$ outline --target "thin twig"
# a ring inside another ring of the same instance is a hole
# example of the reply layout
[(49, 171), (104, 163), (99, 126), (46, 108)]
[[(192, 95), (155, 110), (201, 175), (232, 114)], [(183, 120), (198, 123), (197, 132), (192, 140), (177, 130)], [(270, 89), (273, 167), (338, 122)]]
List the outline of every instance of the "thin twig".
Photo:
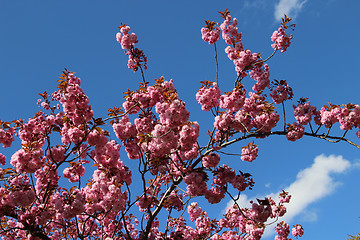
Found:
[(218, 65), (217, 52), (216, 43), (214, 43), (215, 54), (216, 68), (216, 82), (219, 87), (218, 78)]
[(144, 83), (146, 83), (144, 73), (142, 68), (141, 65), (139, 67), (141, 71), (143, 82)]
[(284, 131), (286, 131), (286, 117), (285, 110), (284, 101), (282, 101), (283, 114), (284, 120)]
[(261, 63), (264, 63), (274, 56), (277, 50), (274, 50), (274, 51), (269, 57), (264, 60), (257, 62), (256, 62), (252, 64), (253, 66)]
[(254, 220), (246, 216), (241, 209), (237, 202), (230, 193), (226, 190), (225, 190), (226, 192), (230, 197), (233, 201), (235, 205), (236, 205), (240, 212), (243, 217), (249, 220), (251, 220), (255, 222)]

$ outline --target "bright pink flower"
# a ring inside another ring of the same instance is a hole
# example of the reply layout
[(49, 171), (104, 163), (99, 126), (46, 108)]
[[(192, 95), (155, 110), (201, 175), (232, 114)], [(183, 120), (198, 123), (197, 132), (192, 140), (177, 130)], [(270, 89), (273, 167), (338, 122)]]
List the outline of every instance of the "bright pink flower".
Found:
[(131, 124), (131, 123), (129, 120), (129, 119), (128, 115), (125, 115), (117, 122), (113, 124), (113, 129), (117, 137), (121, 140), (125, 140), (132, 137), (136, 136), (136, 134), (137, 134), (135, 125)]
[(138, 36), (134, 33), (129, 34), (130, 28), (129, 26), (121, 26), (120, 28), (120, 32), (116, 34), (116, 38), (117, 40), (121, 45), (122, 49), (126, 49), (125, 54), (129, 56), (128, 63), (128, 68), (133, 70), (136, 71), (138, 70), (139, 66), (143, 65), (146, 70), (147, 66), (147, 59), (144, 54), (142, 50), (135, 48), (135, 43), (138, 43), (137, 37)]
[(206, 182), (204, 181), (205, 179), (205, 173), (201, 172), (191, 172), (185, 176), (184, 181), (187, 185), (187, 193), (192, 196), (199, 196), (204, 195), (207, 189)]
[(242, 148), (241, 158), (244, 162), (245, 161), (251, 162), (257, 158), (258, 154), (258, 149), (257, 145), (253, 144), (254, 143), (249, 143), (248, 145)]
[(253, 68), (253, 64), (259, 59), (259, 54), (257, 53), (250, 53), (252, 52), (248, 49), (239, 51), (238, 58), (233, 60), (233, 64), (234, 62), (236, 72), (242, 77), (246, 77), (247, 75), (247, 70), (249, 70)]
[(195, 221), (201, 214), (203, 212), (201, 208), (200, 208), (196, 202), (193, 202), (189, 205), (187, 210), (190, 217), (190, 219), (191, 221)]
[(59, 100), (62, 105), (65, 115), (70, 118), (76, 126), (89, 122), (93, 116), (93, 111), (91, 105), (89, 105), (89, 99), (84, 93), (80, 86), (81, 82), (80, 78), (78, 78), (71, 73), (68, 76), (66, 88), (63, 90), (59, 90), (57, 95), (58, 95)]
[(171, 128), (179, 127), (180, 126), (188, 122), (188, 120), (190, 113), (186, 110), (185, 106), (185, 102), (182, 101), (178, 99), (174, 99), (171, 103), (165, 102), (157, 102), (155, 108), (157, 113), (159, 114), (160, 122), (165, 125)]
[(229, 15), (228, 14), (226, 18), (224, 21), (220, 26), (220, 27), (222, 31), (222, 37), (228, 45), (232, 45), (237, 43), (241, 41), (242, 33), (239, 33), (238, 30), (237, 24), (238, 22), (236, 18), (233, 18)]
[(244, 89), (237, 89), (235, 88), (231, 93), (223, 95), (220, 96), (220, 108), (227, 109), (231, 111), (232, 112), (237, 112), (243, 105), (245, 100), (246, 94), (246, 90)]
[(295, 141), (303, 137), (304, 133), (304, 127), (296, 122), (292, 123), (294, 124), (288, 126), (288, 132), (286, 136), (289, 141)]
[(221, 92), (220, 91), (216, 83), (212, 83), (212, 85), (210, 86), (202, 86), (198, 91), (196, 94), (196, 99), (201, 106), (202, 110), (205, 111), (210, 111), (211, 108), (220, 106), (219, 105), (219, 101)]
[(304, 229), (303, 228), (300, 224), (296, 224), (292, 229), (292, 235), (295, 237), (302, 237), (304, 233)]
[(85, 168), (80, 164), (74, 164), (73, 166), (65, 168), (63, 172), (64, 177), (69, 179), (70, 182), (75, 182), (79, 181), (80, 177), (82, 177), (83, 176), (85, 172)]
[(127, 49), (131, 49), (132, 46), (134, 46), (134, 44), (138, 42), (136, 34), (134, 33), (129, 34), (130, 28), (129, 26), (123, 26), (120, 28), (120, 32), (117, 33), (116, 36), (117, 41), (120, 43), (122, 48), (126, 50)]
[(271, 45), (274, 49), (275, 50), (280, 50), (281, 52), (285, 52), (290, 45), (291, 41), (291, 40), (293, 37), (292, 33), (290, 36), (286, 35), (285, 31), (283, 27), (279, 27), (277, 31), (274, 31), (271, 37), (271, 41), (275, 42)]
[(41, 168), (44, 162), (43, 155), (43, 151), (42, 149), (34, 150), (30, 152), (23, 149), (20, 149), (12, 155), (10, 162), (16, 169), (18, 172), (23, 173), (34, 173), (37, 169)]
[(183, 125), (179, 133), (180, 138), (179, 139), (179, 144), (181, 147), (181, 149), (182, 151), (191, 150), (196, 142), (198, 137), (199, 137), (199, 125), (197, 122), (193, 122), (190, 124)]
[(289, 239), (287, 238), (290, 233), (289, 226), (288, 224), (283, 221), (279, 223), (278, 223), (276, 227), (275, 226), (275, 230), (278, 235), (278, 236), (275, 237), (276, 240), (285, 240)]
[(326, 128), (330, 128), (333, 124), (337, 123), (339, 120), (337, 116), (340, 114), (341, 114), (341, 110), (340, 106), (334, 105), (329, 106), (331, 107), (326, 106), (322, 107), (320, 111), (320, 118), (321, 124), (325, 125)]
[(10, 128), (5, 131), (5, 130), (0, 128), (0, 144), (3, 144), (4, 149), (5, 148), (10, 147), (13, 141), (15, 140), (13, 135), (15, 134), (15, 130), (14, 128)]
[(92, 146), (101, 147), (105, 145), (108, 141), (108, 138), (97, 130), (94, 130), (88, 134), (87, 139), (88, 144)]
[(266, 63), (262, 68), (260, 64), (256, 64), (254, 68), (252, 69), (250, 73), (250, 77), (257, 81), (256, 84), (253, 85), (252, 89), (256, 92), (262, 91), (267, 87), (269, 87), (270, 83), (269, 77), (270, 75), (269, 67)]
[(287, 83), (285, 80), (279, 80), (281, 81), (275, 80), (275, 82), (273, 82), (273, 85), (271, 89), (271, 93), (270, 95), (275, 103), (278, 104), (282, 103), (283, 101), (288, 100), (293, 98), (293, 93), (292, 89)]
[(298, 123), (302, 125), (306, 125), (309, 124), (312, 119), (313, 116), (315, 116), (319, 115), (318, 110), (317, 112), (316, 107), (312, 106), (309, 102), (305, 103), (299, 103), (297, 106), (293, 105), (294, 111), (294, 116)]
[(227, 131), (228, 128), (231, 128), (234, 121), (234, 116), (233, 114), (229, 112), (226, 112), (222, 114), (215, 117), (214, 123), (214, 127), (219, 130), (226, 131)]
[(209, 168), (216, 167), (220, 161), (220, 157), (219, 154), (211, 153), (210, 154), (203, 157), (202, 160), (203, 165), (205, 168)]
[(212, 44), (218, 41), (220, 37), (220, 32), (221, 32), (219, 27), (217, 27), (211, 30), (208, 28), (203, 27), (201, 30), (202, 38), (204, 41), (210, 43), (208, 44)]

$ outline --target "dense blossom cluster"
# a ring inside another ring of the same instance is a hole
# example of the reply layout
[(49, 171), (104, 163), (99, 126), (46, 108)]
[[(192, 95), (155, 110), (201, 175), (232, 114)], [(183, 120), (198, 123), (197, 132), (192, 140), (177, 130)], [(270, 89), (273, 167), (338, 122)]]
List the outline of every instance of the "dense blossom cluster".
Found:
[(212, 83), (211, 85), (207, 84), (206, 84), (200, 88), (198, 92), (196, 94), (196, 99), (202, 107), (202, 110), (206, 111), (210, 111), (211, 108), (215, 108), (219, 106), (219, 100), (221, 93), (216, 83)]
[(288, 126), (287, 131), (288, 129), (288, 132), (286, 136), (289, 141), (295, 141), (303, 137), (305, 128), (300, 124), (296, 122), (292, 123), (294, 124)]
[[(108, 118), (95, 118), (89, 99), (81, 88), (81, 80), (65, 69), (59, 80), (58, 90), (52, 94), (42, 93), (38, 104), (42, 110), (26, 121), (0, 122), (0, 142), (4, 148), (10, 147), (16, 136), (21, 140), (21, 146), (7, 162), (5, 155), (0, 153), (0, 164), (11, 166), (4, 169), (0, 168), (0, 235), (3, 239), (58, 240), (66, 238), (118, 240), (123, 239), (143, 240), (148, 239), (210, 239), (214, 240), (233, 239), (260, 239), (269, 223), (275, 221), (286, 214), (286, 204), (290, 202), (291, 195), (283, 190), (277, 202), (270, 197), (251, 202), (251, 207), (245, 208), (236, 202), (227, 208), (222, 218), (214, 219), (192, 199), (196, 197), (203, 197), (211, 204), (217, 204), (226, 198), (234, 200), (233, 191), (237, 192), (238, 197), (246, 190), (251, 190), (255, 184), (251, 174), (236, 170), (223, 162), (226, 155), (236, 155), (244, 161), (251, 162), (257, 158), (260, 148), (250, 139), (265, 138), (271, 135), (282, 135), (292, 142), (306, 135), (329, 140), (345, 141), (347, 131), (360, 127), (360, 106), (355, 104), (323, 106), (319, 111), (304, 99), (293, 105), (295, 122), (291, 125), (285, 122), (281, 130), (275, 129), (280, 119), (276, 106), (282, 105), (285, 119), (285, 101), (293, 98), (293, 92), (285, 80), (270, 82), (270, 66), (259, 55), (243, 48), (242, 35), (237, 28), (238, 20), (225, 11), (220, 14), (224, 19), (222, 24), (206, 21), (206, 25), (201, 31), (203, 40), (211, 44), (217, 42), (221, 35), (227, 45), (225, 51), (233, 62), (237, 73), (233, 90), (222, 93), (217, 82), (204, 81), (195, 96), (203, 111), (210, 111), (213, 115), (213, 129), (207, 132), (209, 139), (203, 145), (199, 122), (191, 120), (185, 103), (178, 95), (172, 80), (166, 82), (164, 77), (155, 80), (154, 84), (145, 81), (144, 73), (138, 90), (125, 92), (125, 100), (121, 107), (110, 108)], [(134, 46), (138, 42), (136, 33), (130, 33), (130, 26), (123, 25), (115, 37), (129, 57), (128, 67), (135, 71), (146, 67), (146, 58), (143, 52)], [(285, 34), (286, 24), (291, 20), (286, 17), (281, 26), (272, 36), (274, 50), (284, 52), (289, 47), (291, 38)], [(275, 226), (278, 240), (288, 239), (291, 230), (287, 223), (281, 222)], [(250, 143), (235, 154), (226, 152), (226, 147), (244, 140)], [(345, 133), (341, 138), (329, 135), (333, 124), (338, 124)], [(296, 224), (291, 232), (294, 237), (301, 237), (304, 233), (303, 226)], [(130, 160), (125, 163), (120, 158), (122, 145)], [(243, 79), (249, 74), (253, 86), (245, 86)], [(111, 125), (113, 133), (106, 131), (106, 122)], [(311, 123), (313, 119), (318, 128), (314, 133)], [(112, 141), (112, 134), (118, 139)], [(360, 138), (360, 129), (356, 134)], [(160, 215), (163, 210), (168, 213)], [(187, 210), (188, 216), (182, 214)]]
[(242, 33), (238, 31), (237, 23), (238, 23), (237, 19), (232, 17), (225, 11), (222, 15), (225, 21), (219, 26), (222, 31), (222, 38), (224, 39), (225, 43), (229, 45), (225, 48), (225, 52), (228, 54), (228, 58), (233, 61), (234, 65), (235, 65), (235, 69), (239, 76), (244, 77), (248, 75), (247, 71), (252, 69), (256, 64), (260, 56), (258, 53), (253, 53), (248, 49), (244, 49), (243, 44), (241, 41)]
[[(294, 116), (298, 123), (304, 126), (310, 123), (313, 118), (316, 125), (323, 126), (330, 129), (337, 123), (341, 124), (340, 125), (340, 129), (347, 131), (356, 128), (360, 129), (360, 106), (356, 104), (350, 104), (337, 105), (329, 104), (329, 106), (324, 106), (318, 111), (315, 106), (310, 105), (310, 103), (305, 101), (308, 99), (301, 99), (297, 106), (293, 105), (294, 111)], [(359, 129), (356, 133), (357, 136), (360, 137), (360, 131)]]
[(258, 155), (258, 149), (257, 145), (253, 144), (254, 143), (248, 143), (250, 144), (242, 148), (241, 159), (244, 161), (253, 162), (251, 161), (255, 160)]
[(309, 102), (305, 103), (306, 102), (300, 102), (297, 106), (293, 105), (294, 111), (294, 116), (298, 123), (302, 125), (306, 125), (310, 123), (314, 115), (316, 124), (321, 125), (321, 124), (319, 121), (320, 115), (315, 106), (310, 105), (310, 103)]
[(220, 96), (220, 108), (227, 109), (231, 112), (236, 112), (241, 109), (241, 108), (244, 104), (244, 103), (246, 96), (246, 90), (244, 89), (235, 88), (231, 93), (228, 93)]
[(204, 27), (201, 29), (202, 39), (210, 44), (212, 44), (218, 41), (219, 40), (221, 31), (219, 27), (215, 27), (216, 22), (211, 22), (207, 20), (206, 23), (205, 27)]
[(4, 148), (10, 147), (13, 141), (15, 140), (13, 135), (15, 134), (15, 129), (11, 127), (5, 131), (4, 129), (0, 128), (0, 145), (1, 143)]
[(274, 31), (271, 37), (271, 41), (275, 42), (271, 45), (275, 50), (280, 50), (281, 52), (285, 52), (290, 45), (291, 44), (291, 40), (293, 37), (292, 33), (290, 36), (286, 35), (285, 30), (283, 27), (279, 27), (277, 31)]
[(116, 38), (117, 40), (121, 45), (122, 49), (126, 49), (125, 54), (129, 56), (128, 63), (128, 68), (137, 71), (140, 66), (143, 65), (146, 70), (147, 68), (147, 59), (143, 51), (137, 48), (135, 48), (135, 43), (138, 43), (137, 35), (134, 33), (129, 34), (130, 30), (130, 26), (123, 25), (118, 28), (120, 28), (120, 32), (116, 34)]
[(281, 81), (274, 80), (276, 81), (272, 84), (274, 85), (272, 89), (271, 90), (270, 96), (271, 96), (274, 102), (274, 103), (279, 104), (287, 100), (289, 100), (293, 98), (293, 93), (292, 89), (287, 83), (285, 80), (279, 80)]
[(250, 75), (250, 77), (254, 79), (257, 83), (253, 85), (252, 90), (253, 88), (253, 91), (257, 92), (265, 90), (270, 85), (270, 81), (269, 79), (270, 73), (268, 64), (264, 64), (263, 68), (258, 66), (262, 66), (259, 64), (258, 64), (251, 70)]
[(275, 237), (275, 240), (288, 240), (288, 236), (290, 233), (289, 225), (283, 221), (279, 223), (278, 223), (276, 227), (275, 226), (275, 230), (278, 235), (278, 236)]
[(292, 235), (296, 237), (298, 236), (300, 237), (304, 234), (304, 230), (302, 226), (298, 224), (297, 224), (293, 227), (292, 231)]
[(240, 33), (239, 34), (237, 25), (238, 21), (236, 18), (232, 18), (230, 15), (226, 15), (225, 17), (224, 15), (224, 21), (220, 26), (220, 27), (222, 31), (222, 37), (228, 45), (235, 45), (235, 44), (240, 42), (242, 37), (242, 33)]
[[(358, 105), (350, 104), (339, 106), (341, 105), (334, 105), (330, 104), (330, 106), (325, 106), (321, 108), (320, 113), (320, 122), (328, 128), (332, 127), (332, 125), (338, 122), (340, 123), (340, 128), (343, 130), (350, 130), (354, 128), (355, 127), (360, 128), (360, 106)], [(357, 135), (359, 132), (358, 130)]]

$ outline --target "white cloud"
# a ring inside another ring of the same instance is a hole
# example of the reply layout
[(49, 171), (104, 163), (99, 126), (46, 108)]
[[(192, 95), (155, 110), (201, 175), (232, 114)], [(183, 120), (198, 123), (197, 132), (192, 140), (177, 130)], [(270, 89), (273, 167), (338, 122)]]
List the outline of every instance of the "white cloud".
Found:
[(300, 213), (310, 204), (332, 193), (336, 187), (341, 183), (335, 182), (331, 175), (333, 173), (341, 173), (350, 168), (351, 164), (341, 156), (337, 156), (331, 155), (327, 158), (324, 154), (316, 157), (312, 166), (303, 170), (298, 173), (296, 181), (291, 184), (286, 190), (292, 194), (292, 199), (290, 203), (287, 208), (288, 210), (287, 216), (284, 218), (288, 221)]
[(275, 6), (275, 10), (274, 15), (276, 20), (279, 21), (280, 21), (284, 14), (291, 18), (295, 18), (298, 12), (302, 9), (303, 5), (308, 1), (306, 0), (280, 0)]
[[(303, 221), (316, 221), (317, 217), (316, 211), (312, 209), (306, 209), (309, 205), (331, 194), (341, 183), (335, 181), (331, 174), (336, 173), (342, 173), (351, 167), (350, 162), (341, 156), (336, 156), (332, 155), (328, 156), (320, 155), (314, 159), (314, 163), (309, 167), (300, 171), (297, 175), (296, 180), (283, 190), (288, 192), (292, 195), (290, 203), (286, 205), (287, 209), (287, 214), (281, 219), (289, 223), (295, 216), (300, 215)], [(250, 207), (249, 201), (257, 199), (255, 197), (250, 199), (243, 193), (238, 201), (239, 207)], [(280, 192), (273, 193), (266, 195), (276, 201)], [(265, 233), (264, 237), (268, 236), (274, 233), (271, 226)], [(231, 200), (227, 206), (231, 206), (232, 202)]]

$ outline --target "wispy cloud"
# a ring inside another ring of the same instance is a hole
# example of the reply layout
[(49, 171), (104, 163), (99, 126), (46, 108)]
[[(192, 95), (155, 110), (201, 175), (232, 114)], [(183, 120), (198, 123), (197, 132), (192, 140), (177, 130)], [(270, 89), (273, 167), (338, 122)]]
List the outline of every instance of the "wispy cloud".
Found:
[(267, 2), (263, 0), (252, 0), (250, 1), (248, 0), (243, 2), (243, 8), (265, 8), (267, 4), (266, 4)]
[[(335, 181), (332, 174), (337, 173), (342, 173), (351, 167), (350, 162), (341, 156), (336, 156), (332, 155), (328, 156), (322, 155), (318, 155), (314, 160), (313, 164), (309, 167), (300, 171), (297, 175), (296, 180), (287, 187), (286, 187), (285, 191), (289, 192), (292, 196), (290, 203), (286, 205), (287, 209), (287, 214), (281, 219), (289, 223), (295, 216), (299, 215), (308, 221), (316, 221), (317, 217), (316, 211), (306, 209), (309, 205), (331, 194), (341, 183)], [(242, 207), (250, 207), (249, 201), (256, 199), (254, 198), (248, 199), (247, 195), (241, 195), (238, 204)], [(268, 196), (276, 200), (280, 192), (268, 194)], [(267, 236), (271, 235), (274, 231), (266, 231)], [(229, 201), (228, 206), (229, 206), (233, 203)]]
[(351, 165), (349, 161), (342, 158), (342, 156), (338, 156), (330, 155), (328, 158), (324, 155), (320, 155), (315, 158), (313, 163), (311, 167), (305, 169), (299, 172), (296, 179), (286, 190), (292, 194), (292, 199), (290, 203), (287, 207), (288, 211), (285, 217), (285, 220), (290, 221), (294, 217), (299, 214), (310, 204), (319, 200), (332, 193), (341, 183), (335, 181), (331, 174), (336, 173), (341, 173), (350, 168)]
[(302, 8), (303, 6), (307, 1), (308, 0), (280, 0), (275, 6), (274, 16), (277, 21), (280, 21), (284, 14), (291, 18), (295, 18), (298, 13)]

